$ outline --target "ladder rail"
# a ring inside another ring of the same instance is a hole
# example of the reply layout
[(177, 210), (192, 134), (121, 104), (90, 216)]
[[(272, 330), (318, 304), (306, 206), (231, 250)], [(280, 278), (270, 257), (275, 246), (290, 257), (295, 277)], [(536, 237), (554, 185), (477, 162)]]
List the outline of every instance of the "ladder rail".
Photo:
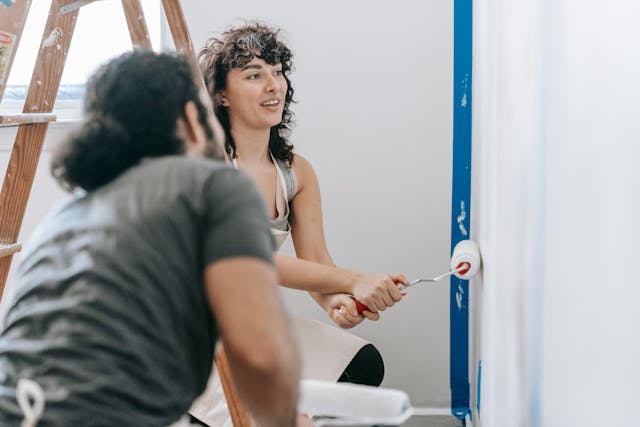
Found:
[(232, 421), (234, 427), (254, 427), (254, 424), (248, 412), (244, 407), (241, 402), (234, 383), (233, 378), (224, 347), (222, 343), (220, 343), (221, 348), (217, 352), (215, 358), (215, 364), (219, 374), (224, 394)]
[(32, 77), (27, 93), (23, 113), (52, 113), (57, 94), (78, 15), (79, 9), (66, 13), (60, 13), (61, 7), (68, 3), (73, 3), (69, 0), (53, 0), (43, 35)]
[(188, 57), (195, 61), (195, 51), (193, 45), (181, 5), (179, 0), (162, 0), (163, 7), (174, 43), (177, 51), (182, 53)]
[(122, 0), (122, 4), (128, 27), (133, 48), (143, 48), (152, 50), (152, 45), (142, 6), (140, 0)]
[[(197, 83), (203, 93), (208, 94), (205, 82), (198, 63), (192, 41), (184, 15), (180, 0), (162, 0), (163, 7), (176, 49), (179, 52), (190, 58), (193, 68), (196, 73)], [(213, 132), (216, 144), (217, 154), (229, 162), (226, 151), (224, 147), (225, 133), (221, 125), (213, 112), (213, 106), (209, 102), (205, 107), (211, 112)]]

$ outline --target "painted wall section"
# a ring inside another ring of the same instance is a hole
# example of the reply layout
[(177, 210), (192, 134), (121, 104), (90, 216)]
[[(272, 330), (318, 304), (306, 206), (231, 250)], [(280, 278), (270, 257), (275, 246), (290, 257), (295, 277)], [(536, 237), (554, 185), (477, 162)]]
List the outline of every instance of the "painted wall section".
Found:
[[(474, 194), (477, 205), (473, 206), (477, 221), (477, 234), (483, 257), (483, 274), (473, 286), (475, 307), (474, 370), (474, 425), (505, 427), (534, 425), (539, 413), (539, 388), (542, 345), (540, 341), (542, 276), (544, 269), (542, 262), (547, 179), (545, 126), (542, 114), (545, 107), (544, 47), (545, 27), (540, 4), (534, 1), (490, 1), (477, 0), (475, 4), (474, 135)], [(478, 393), (478, 364), (482, 364), (482, 382)]]
[(637, 406), (637, 386), (640, 382), (640, 316), (637, 302), (640, 298), (640, 283), (628, 266), (634, 266), (640, 254), (637, 246), (640, 230), (629, 218), (640, 209), (640, 168), (636, 167), (640, 152), (640, 107), (636, 101), (640, 92), (640, 56), (638, 52), (640, 4), (634, 1), (616, 0), (610, 2), (566, 0), (475, 1), (474, 130), (474, 225), (483, 254), (484, 274), (473, 285), (474, 306), (482, 308), (476, 315), (475, 359), (482, 359), (482, 385), (480, 393), (481, 409), (474, 414), (474, 426), (596, 426), (633, 424), (634, 415), (626, 409)]
[(553, 43), (548, 43), (548, 108), (544, 117), (547, 124), (548, 177), (544, 255), (545, 269), (543, 295), (544, 313), (542, 331), (544, 339), (541, 396), (542, 402), (541, 423), (550, 426), (574, 424), (587, 426), (618, 425), (629, 422), (627, 408), (637, 407), (640, 379), (640, 309), (640, 281), (632, 269), (640, 257), (640, 229), (634, 213), (640, 212), (640, 169), (637, 164), (640, 157), (640, 57), (638, 46), (640, 35), (637, 19), (640, 14), (640, 2), (629, 0), (614, 0), (609, 2), (565, 0), (555, 3), (546, 0)]

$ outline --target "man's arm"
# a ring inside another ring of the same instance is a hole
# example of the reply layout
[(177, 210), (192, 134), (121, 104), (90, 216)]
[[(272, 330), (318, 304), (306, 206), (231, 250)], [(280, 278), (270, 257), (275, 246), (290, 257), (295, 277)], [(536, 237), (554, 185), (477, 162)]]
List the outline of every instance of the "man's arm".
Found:
[(263, 427), (286, 427), (295, 425), (300, 365), (297, 349), (288, 319), (283, 310), (277, 294), (277, 277), (273, 266), (262, 260), (250, 257), (233, 257), (221, 259), (208, 266), (205, 272), (206, 291), (210, 305), (215, 314), (236, 387), (241, 398), (259, 425)]

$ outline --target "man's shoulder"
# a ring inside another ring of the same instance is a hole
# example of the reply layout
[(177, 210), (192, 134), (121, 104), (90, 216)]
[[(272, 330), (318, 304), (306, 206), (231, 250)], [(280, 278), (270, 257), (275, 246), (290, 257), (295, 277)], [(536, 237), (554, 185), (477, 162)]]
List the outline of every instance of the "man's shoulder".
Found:
[(191, 171), (195, 173), (212, 173), (217, 171), (231, 169), (223, 161), (205, 158), (180, 155), (172, 155), (170, 156), (164, 156), (147, 160), (141, 164), (142, 167), (170, 169), (184, 170)]
[(163, 183), (166, 191), (187, 191), (191, 193), (217, 198), (236, 197), (238, 193), (251, 197), (256, 194), (255, 198), (262, 201), (250, 177), (241, 171), (221, 161), (204, 158), (198, 158), (183, 156), (167, 156), (148, 161), (142, 166), (148, 170), (142, 172), (144, 183), (156, 186)]
[(234, 174), (234, 169), (221, 161), (211, 159), (192, 157), (181, 155), (174, 156), (164, 156), (145, 160), (131, 170), (125, 180), (152, 182), (159, 184), (165, 182), (204, 183), (214, 176), (225, 176)]

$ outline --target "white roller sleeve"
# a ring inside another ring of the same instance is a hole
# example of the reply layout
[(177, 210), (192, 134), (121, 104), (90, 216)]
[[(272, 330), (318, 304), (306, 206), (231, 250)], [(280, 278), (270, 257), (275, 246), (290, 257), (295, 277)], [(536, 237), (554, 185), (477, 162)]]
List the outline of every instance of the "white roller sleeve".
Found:
[(455, 273), (456, 277), (461, 279), (468, 280), (474, 276), (479, 271), (481, 264), (480, 250), (476, 242), (472, 240), (461, 240), (455, 247), (451, 259), (451, 270), (455, 270), (460, 266), (465, 263), (469, 265), (468, 270), (463, 270), (459, 273)]
[(346, 383), (340, 383), (311, 380), (302, 380), (301, 385), (301, 393), (298, 408), (300, 412), (314, 416), (317, 426), (358, 426), (381, 425), (395, 426), (403, 424), (412, 414), (412, 409), (408, 395), (404, 392), (399, 390), (358, 385)]

